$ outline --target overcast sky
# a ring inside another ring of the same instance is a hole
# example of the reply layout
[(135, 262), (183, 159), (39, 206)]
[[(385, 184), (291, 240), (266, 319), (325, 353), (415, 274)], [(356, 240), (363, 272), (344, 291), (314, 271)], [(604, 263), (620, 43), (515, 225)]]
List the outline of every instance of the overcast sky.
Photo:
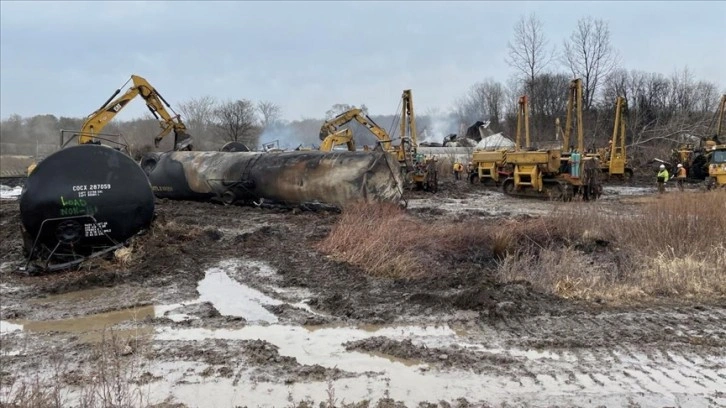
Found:
[[(612, 43), (621, 55), (622, 67), (669, 74), (688, 65), (697, 78), (713, 81), (726, 90), (726, 2), (625, 1), (609, 2), (452, 2), (332, 2), (246, 2), (120, 2), (1, 1), (0, 9), (0, 116), (50, 114), (83, 118), (99, 107), (132, 73), (145, 77), (174, 106), (195, 96), (211, 95), (223, 100), (239, 99), (268, 100), (281, 105), (285, 120), (320, 117), (335, 103), (366, 104), (372, 114), (394, 114), (403, 89), (412, 89), (416, 112), (425, 113), (432, 109), (447, 110), (473, 83), (489, 77), (504, 82), (515, 72), (505, 64), (506, 45), (520, 16), (533, 12), (542, 20), (549, 43), (559, 46), (575, 27), (577, 19), (588, 15), (608, 21), (612, 34)], [(124, 120), (142, 116), (147, 111), (142, 100), (135, 100), (116, 118)]]

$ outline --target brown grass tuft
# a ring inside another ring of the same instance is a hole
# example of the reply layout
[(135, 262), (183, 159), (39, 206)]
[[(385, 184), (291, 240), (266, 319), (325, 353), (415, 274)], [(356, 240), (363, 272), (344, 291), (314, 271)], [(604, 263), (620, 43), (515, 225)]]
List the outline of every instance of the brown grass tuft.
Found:
[(623, 207), (608, 213), (594, 203), (565, 203), (549, 216), (520, 220), (500, 220), (497, 225), (478, 220), (460, 222), (418, 219), (392, 204), (358, 204), (347, 207), (328, 236), (316, 248), (337, 260), (355, 265), (372, 276), (395, 278), (412, 278), (457, 272), (451, 270), (462, 259), (483, 265), (489, 260), (499, 262), (491, 271), (502, 282), (526, 280), (539, 290), (570, 298), (621, 300), (664, 296), (675, 297), (709, 297), (726, 296), (726, 192), (717, 191), (708, 193), (672, 194), (657, 197), (637, 207)]
[(584, 298), (599, 297), (613, 300), (663, 296), (678, 297), (709, 297), (726, 295), (726, 192), (709, 192), (690, 194), (669, 194), (647, 202), (634, 212), (623, 209), (614, 214), (606, 214), (595, 206), (564, 205), (558, 212), (546, 218), (546, 230), (564, 239), (564, 249), (550, 243), (537, 253), (527, 249), (508, 254), (497, 270), (501, 281), (528, 280), (541, 290), (555, 293), (563, 296)]
[(360, 267), (372, 276), (395, 278), (414, 278), (435, 273), (436, 259), (441, 256), (449, 256), (460, 255), (479, 248), (489, 248), (489, 234), (484, 230), (470, 227), (466, 228), (461, 224), (428, 223), (407, 214), (405, 210), (393, 204), (383, 203), (372, 204), (356, 203), (346, 207), (339, 220), (326, 238), (317, 244), (317, 249), (340, 261), (346, 262)]

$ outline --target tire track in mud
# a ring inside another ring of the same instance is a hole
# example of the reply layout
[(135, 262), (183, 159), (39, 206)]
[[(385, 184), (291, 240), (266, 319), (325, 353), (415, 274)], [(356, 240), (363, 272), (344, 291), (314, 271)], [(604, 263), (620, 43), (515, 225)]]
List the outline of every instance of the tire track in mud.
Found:
[(657, 307), (638, 311), (608, 312), (590, 315), (584, 313), (573, 316), (537, 316), (480, 326), (481, 334), (468, 333), (470, 339), (478, 338), (482, 345), (500, 344), (506, 354), (513, 356), (521, 355), (521, 350), (547, 351), (551, 356), (529, 359), (517, 382), (524, 384), (540, 393), (551, 394), (557, 389), (599, 393), (630, 395), (654, 395), (667, 396), (675, 402), (685, 395), (709, 396), (712, 401), (720, 390), (726, 389), (726, 309), (721, 307), (678, 309)]

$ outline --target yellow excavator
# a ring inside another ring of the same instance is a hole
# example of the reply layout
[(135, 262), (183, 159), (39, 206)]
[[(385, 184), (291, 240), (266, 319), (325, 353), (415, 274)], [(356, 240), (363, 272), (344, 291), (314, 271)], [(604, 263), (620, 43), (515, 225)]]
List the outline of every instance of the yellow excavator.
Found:
[[(514, 167), (512, 175), (503, 181), (502, 188), (505, 194), (517, 197), (527, 197), (566, 201), (570, 201), (575, 197), (580, 197), (586, 201), (597, 199), (602, 194), (602, 187), (600, 181), (600, 168), (598, 159), (594, 157), (584, 157), (584, 133), (582, 117), (582, 80), (578, 78), (570, 81), (567, 115), (562, 148), (557, 149), (537, 150), (530, 149), (519, 151), (507, 152), (506, 161)], [(574, 125), (574, 121), (577, 126), (577, 147), (570, 146), (570, 139)]]
[[(174, 150), (192, 150), (192, 138), (187, 132), (186, 128), (179, 115), (174, 112), (170, 105), (152, 85), (145, 78), (132, 74), (130, 79), (110, 96), (102, 106), (86, 118), (79, 132), (73, 132), (73, 136), (67, 140), (63, 141), (63, 134), (67, 131), (61, 131), (61, 148), (76, 137), (78, 144), (101, 144), (101, 139), (109, 141), (105, 136), (118, 136), (116, 135), (106, 135), (102, 133), (103, 128), (132, 100), (139, 95), (144, 99), (148, 108), (156, 119), (160, 120), (161, 132), (154, 138), (154, 143), (157, 148), (163, 138), (173, 131), (175, 136), (174, 145)], [(131, 80), (134, 85), (121, 96), (114, 99)], [(38, 163), (33, 163), (28, 168), (28, 175), (33, 171)], [(165, 105), (173, 112), (173, 116), (166, 110)]]
[[(359, 108), (353, 108), (323, 123), (320, 130), (319, 137), (323, 141), (323, 145), (328, 145), (333, 146), (339, 144), (348, 143), (348, 137), (352, 142), (353, 138), (352, 132), (349, 128), (339, 129), (354, 120), (368, 129), (379, 141), (385, 151), (391, 151), (391, 140), (387, 132), (378, 125)], [(323, 149), (321, 144), (321, 151)]]
[(356, 151), (356, 147), (352, 131), (348, 127), (328, 135), (324, 138), (319, 148), (320, 151), (328, 152), (333, 150), (336, 146), (341, 145), (346, 145), (349, 151)]
[(627, 102), (624, 97), (619, 96), (616, 98), (615, 111), (615, 117), (614, 121), (613, 134), (608, 146), (604, 148), (597, 149), (597, 153), (591, 154), (586, 154), (586, 157), (596, 157), (600, 163), (602, 173), (607, 175), (607, 179), (617, 178), (626, 181), (632, 180), (633, 170), (627, 166), (626, 146), (625, 142), (626, 136), (626, 120)]
[(506, 162), (507, 152), (520, 151), (522, 134), (524, 134), (526, 148), (530, 148), (528, 97), (525, 95), (519, 97), (518, 106), (517, 123), (515, 145), (513, 149), (504, 148), (475, 150), (472, 155), (470, 163), (470, 170), (469, 181), (472, 183), (477, 180), (481, 183), (499, 186), (504, 179), (512, 175), (513, 167)]
[[(154, 143), (157, 148), (162, 139), (172, 131), (175, 133), (174, 150), (192, 150), (192, 139), (180, 117), (158, 91), (145, 79), (137, 75), (131, 75), (130, 79), (120, 88), (116, 90), (100, 108), (88, 116), (77, 135), (79, 144), (92, 143), (98, 143), (95, 138), (109, 122), (132, 100), (139, 95), (144, 99), (149, 110), (156, 119), (160, 120), (161, 132), (154, 138)], [(129, 81), (133, 81), (133, 86), (117, 99), (113, 99)], [(173, 116), (166, 110), (165, 106), (173, 111)]]
[(323, 142), (319, 150), (330, 149), (339, 144), (347, 144), (349, 150), (356, 150), (351, 129), (339, 129), (354, 120), (362, 125), (378, 139), (376, 149), (390, 153), (400, 162), (407, 184), (412, 184), (421, 189), (433, 192), (437, 192), (438, 175), (434, 159), (426, 158), (416, 153), (418, 145), (412, 95), (411, 90), (404, 90), (401, 99), (402, 104), (400, 130), (402, 142), (394, 147), (391, 137), (386, 130), (377, 124), (359, 108), (353, 108), (323, 123), (320, 130), (319, 137)]
[(724, 157), (726, 149), (726, 143), (723, 139), (723, 125), (726, 108), (726, 94), (720, 98), (719, 106), (707, 131), (707, 136), (701, 138), (700, 144), (696, 146), (692, 143), (684, 143), (673, 149), (670, 161), (655, 159), (673, 169), (680, 162), (687, 170), (688, 180), (705, 181), (707, 188), (726, 185), (726, 162)]
[(707, 189), (720, 188), (726, 188), (726, 141), (723, 140), (723, 126), (726, 109), (726, 94), (721, 97), (717, 115), (716, 129), (714, 135), (710, 138), (714, 144), (707, 146), (707, 155), (710, 156), (708, 162), (708, 172)]

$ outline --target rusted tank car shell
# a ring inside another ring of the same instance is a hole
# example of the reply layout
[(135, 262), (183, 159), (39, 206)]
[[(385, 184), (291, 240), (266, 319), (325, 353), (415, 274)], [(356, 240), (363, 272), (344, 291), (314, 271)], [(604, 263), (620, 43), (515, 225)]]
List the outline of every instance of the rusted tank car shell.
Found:
[(148, 155), (142, 161), (142, 166), (147, 173), (155, 195), (160, 198), (183, 200), (219, 200), (228, 204), (235, 202), (264, 200), (290, 205), (314, 202), (337, 206), (356, 200), (398, 202), (403, 194), (399, 163), (385, 152), (337, 152), (302, 151), (274, 153), (246, 152), (193, 152), (172, 152)]

